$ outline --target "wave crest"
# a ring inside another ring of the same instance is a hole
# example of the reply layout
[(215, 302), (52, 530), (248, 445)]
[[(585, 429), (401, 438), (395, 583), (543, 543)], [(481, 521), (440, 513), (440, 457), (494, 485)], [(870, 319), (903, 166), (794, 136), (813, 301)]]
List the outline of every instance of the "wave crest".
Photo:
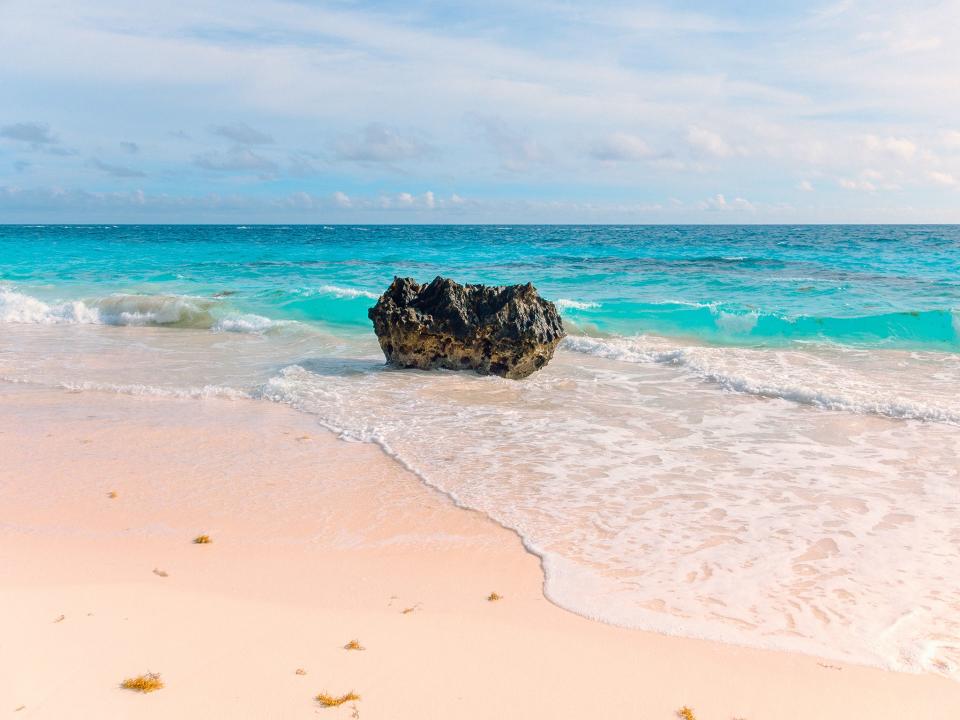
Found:
[(331, 295), (337, 298), (341, 298), (352, 299), (357, 298), (378, 299), (381, 295), (367, 290), (327, 284), (319, 287), (318, 292), (322, 294)]
[(565, 310), (586, 310), (597, 309), (601, 307), (601, 304), (596, 302), (580, 301), (564, 298), (559, 298), (553, 302), (558, 311), (562, 312)]
[(260, 333), (288, 323), (253, 314), (235, 314), (217, 317), (215, 311), (219, 306), (216, 300), (189, 296), (164, 295), (115, 294), (99, 298), (49, 303), (9, 288), (0, 288), (0, 323), (52, 325), (75, 325), (154, 326), (201, 329), (230, 332)]

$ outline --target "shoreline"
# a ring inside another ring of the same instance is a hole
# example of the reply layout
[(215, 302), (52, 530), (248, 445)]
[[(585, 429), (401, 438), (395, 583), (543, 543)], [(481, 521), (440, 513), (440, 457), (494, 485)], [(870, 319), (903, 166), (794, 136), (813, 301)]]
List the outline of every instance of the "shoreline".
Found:
[[(908, 675), (798, 655), (620, 628), (581, 617), (546, 600), (539, 558), (524, 549), (518, 535), (474, 511), (460, 507), (372, 444), (342, 442), (306, 415), (281, 405), (114, 395), (0, 385), (0, 482), (5, 498), (0, 524), (2, 538), (0, 676), (14, 680), (0, 688), (0, 707), (24, 717), (312, 717), (321, 707), (311, 698), (321, 691), (360, 693), (360, 702), (322, 711), (333, 717), (446, 718), (587, 716), (669, 718), (684, 704), (702, 718), (924, 718), (960, 710), (960, 684), (932, 675)], [(124, 676), (160, 671), (168, 687), (146, 698), (117, 688)], [(352, 638), (367, 646), (361, 653), (341, 649)], [(190, 543), (201, 532), (213, 536), (209, 547)], [(504, 599), (488, 603), (491, 591)]]

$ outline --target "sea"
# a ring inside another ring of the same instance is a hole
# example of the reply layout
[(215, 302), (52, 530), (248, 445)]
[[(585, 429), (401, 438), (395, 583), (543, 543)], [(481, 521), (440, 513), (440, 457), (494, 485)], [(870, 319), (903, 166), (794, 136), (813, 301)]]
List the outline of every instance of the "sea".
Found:
[[(960, 679), (960, 226), (418, 226), (0, 225), (0, 381), (68, 390), (287, 404), (348, 440), (375, 443), (431, 486), (516, 532), (542, 562), (548, 599), (583, 616), (623, 626)], [(440, 274), (467, 283), (531, 283), (560, 310), (568, 334), (548, 367), (521, 382), (461, 372), (402, 370), (386, 366), (366, 313), (395, 275), (427, 282)]]

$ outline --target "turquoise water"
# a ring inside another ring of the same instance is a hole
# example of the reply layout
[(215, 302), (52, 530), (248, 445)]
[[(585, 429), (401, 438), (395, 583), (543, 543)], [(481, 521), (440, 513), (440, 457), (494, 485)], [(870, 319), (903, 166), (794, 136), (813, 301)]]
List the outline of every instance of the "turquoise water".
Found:
[[(347, 439), (372, 442), (452, 499), (513, 529), (543, 562), (546, 596), (561, 606), (591, 618), (626, 626), (960, 678), (960, 584), (948, 580), (960, 576), (960, 288), (960, 227), (703, 227), (452, 227), (0, 226), (0, 381), (91, 392), (288, 404)], [(446, 371), (405, 371), (386, 367), (365, 312), (396, 274), (428, 281), (440, 273), (465, 282), (533, 283), (561, 309), (569, 335), (547, 367), (521, 382)]]
[(423, 281), (443, 273), (461, 281), (504, 284), (532, 281), (548, 299), (558, 300), (572, 330), (587, 334), (656, 334), (743, 345), (783, 345), (798, 341), (824, 340), (863, 346), (960, 350), (960, 233), (957, 226), (651, 226), (335, 226), (0, 226), (0, 280), (46, 302), (95, 299), (114, 293), (209, 297), (226, 291), (234, 294), (216, 299), (212, 314), (251, 313), (271, 319), (320, 323), (348, 331), (369, 331), (366, 309), (394, 275), (408, 275)]

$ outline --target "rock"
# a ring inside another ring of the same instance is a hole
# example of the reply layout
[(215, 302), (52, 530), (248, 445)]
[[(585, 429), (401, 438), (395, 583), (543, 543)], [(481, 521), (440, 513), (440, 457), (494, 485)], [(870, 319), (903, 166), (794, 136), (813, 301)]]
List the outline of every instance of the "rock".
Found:
[(559, 313), (553, 303), (543, 299), (532, 284), (497, 287), (478, 285), (463, 285), (438, 276), (430, 284), (422, 285), (409, 278), (396, 278), (368, 314), (388, 362), (399, 366), (424, 369), (443, 368), (458, 370), (472, 369), (481, 374), (493, 374), (512, 379), (524, 378), (547, 364), (553, 356), (556, 346), (565, 335)]

